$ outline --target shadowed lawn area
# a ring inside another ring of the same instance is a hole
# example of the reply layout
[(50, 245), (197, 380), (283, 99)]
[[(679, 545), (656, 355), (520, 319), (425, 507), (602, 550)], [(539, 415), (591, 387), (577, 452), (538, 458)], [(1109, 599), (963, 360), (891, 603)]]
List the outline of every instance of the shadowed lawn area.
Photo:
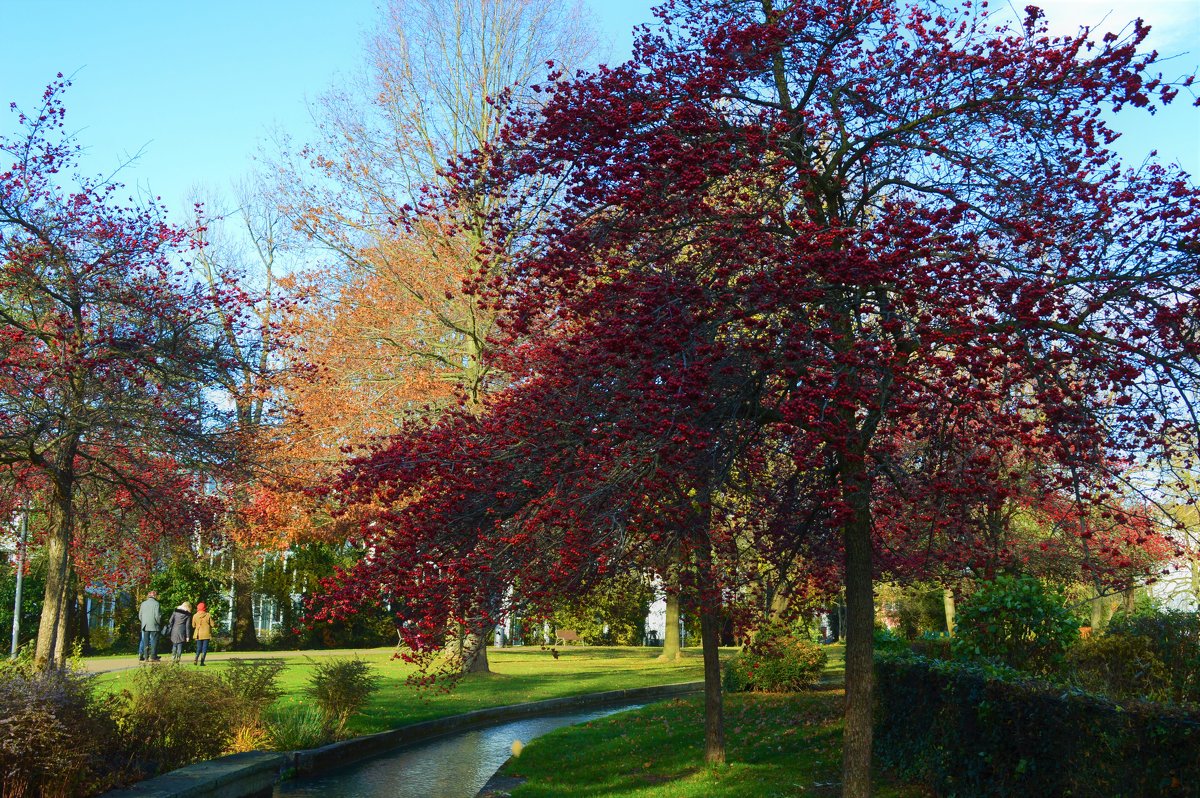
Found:
[[(489, 649), (488, 655), (493, 674), (467, 677), (450, 692), (416, 688), (404, 683), (415, 668), (393, 657), (394, 648), (363, 651), (309, 652), (317, 661), (327, 661), (331, 656), (358, 657), (371, 663), (381, 685), (363, 714), (353, 717), (348, 727), (352, 733), (363, 734), (386, 730), (403, 724), (490, 707), (580, 694), (702, 680), (703, 668), (699, 648), (689, 650), (681, 662), (658, 662), (658, 648), (597, 647), (560, 647), (557, 660), (550, 652), (533, 647), (523, 648)], [(312, 702), (303, 693), (314, 668), (303, 652), (279, 652), (276, 656), (288, 663), (278, 682), (285, 693), (279, 700), (283, 705)], [(99, 675), (100, 687), (114, 692), (132, 686), (137, 668)], [(218, 674), (228, 663), (210, 658), (205, 671)], [(148, 667), (194, 667), (186, 657), (183, 664), (174, 666), (164, 661)], [(721, 656), (731, 656), (736, 649), (725, 649)]]
[[(512, 792), (513, 798), (548, 798), (552, 796), (607, 796), (637, 798), (769, 798), (773, 796), (839, 796), (840, 786), (843, 690), (836, 686), (844, 680), (844, 644), (824, 646), (828, 659), (820, 689), (796, 694), (725, 694), (725, 721), (728, 767), (714, 769), (703, 765), (703, 704), (700, 695), (674, 700), (553, 732), (530, 743), (518, 759), (512, 760), (502, 772), (528, 780)], [(881, 798), (921, 798), (929, 794), (920, 787), (897, 784), (879, 776), (875, 794)]]
[[(502, 770), (506, 775), (525, 777), (529, 780), (512, 791), (513, 798), (549, 798), (553, 796), (607, 796), (611, 798), (768, 798), (775, 796), (824, 796), (834, 798), (840, 795), (842, 708), (844, 692), (838, 687), (793, 694), (732, 694), (725, 697), (725, 727), (728, 767), (711, 769), (703, 764), (703, 707), (700, 695), (674, 700), (553, 732), (530, 743), (518, 759), (513, 760)], [(880, 778), (874, 793), (879, 798), (917, 798), (928, 795), (922, 788), (896, 784)]]

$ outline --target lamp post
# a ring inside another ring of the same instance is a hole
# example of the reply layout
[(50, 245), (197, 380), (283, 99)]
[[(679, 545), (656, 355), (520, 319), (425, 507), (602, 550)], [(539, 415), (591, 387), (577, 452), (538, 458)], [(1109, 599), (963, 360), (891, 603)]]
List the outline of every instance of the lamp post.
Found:
[(11, 645), (10, 658), (15, 659), (17, 655), (22, 601), (23, 576), (25, 552), (28, 530), (29, 508), (27, 504), (22, 507), (20, 530), (18, 539), (15, 593)]

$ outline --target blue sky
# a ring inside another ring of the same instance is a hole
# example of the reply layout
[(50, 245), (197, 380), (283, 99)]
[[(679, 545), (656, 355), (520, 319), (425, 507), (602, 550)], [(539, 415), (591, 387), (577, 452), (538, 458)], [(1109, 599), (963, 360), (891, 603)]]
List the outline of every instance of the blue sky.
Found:
[[(88, 150), (87, 171), (109, 171), (139, 152), (137, 161), (120, 174), (123, 183), (160, 196), (176, 216), (195, 185), (223, 190), (252, 169), (251, 157), (273, 126), (303, 140), (308, 120), (306, 103), (326, 90), (338, 77), (357, 68), (363, 39), (377, 17), (376, 0), (207, 0), (193, 3), (139, 0), (0, 0), (0, 28), (7, 32), (0, 53), (0, 101), (31, 107), (57, 71), (75, 77), (68, 99), (68, 123)], [(1151, 44), (1164, 53), (1192, 52), (1171, 60), (1163, 70), (1177, 75), (1195, 70), (1200, 60), (1200, 0), (1051, 0), (1043, 3), (1051, 22), (1062, 31), (1105, 19), (1110, 29), (1141, 13), (1157, 29)], [(1140, 112), (1120, 115), (1119, 128), (1130, 131), (1120, 148), (1127, 159), (1140, 160), (1152, 147), (1200, 177), (1200, 111), (1183, 104), (1153, 119)], [(655, 0), (588, 0), (604, 37), (612, 42), (612, 62), (628, 55), (633, 25), (649, 21)], [(0, 130), (12, 132), (12, 121), (0, 115)]]

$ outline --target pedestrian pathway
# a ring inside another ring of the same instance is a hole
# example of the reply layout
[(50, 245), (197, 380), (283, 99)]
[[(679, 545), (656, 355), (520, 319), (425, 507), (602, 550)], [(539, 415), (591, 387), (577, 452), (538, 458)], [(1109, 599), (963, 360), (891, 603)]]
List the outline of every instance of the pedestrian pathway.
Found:
[[(299, 656), (318, 657), (333, 655), (347, 657), (379, 651), (379, 649), (332, 649), (334, 650), (273, 651), (209, 652), (205, 660), (208, 664), (233, 659), (287, 658)], [(166, 653), (161, 653), (159, 662), (140, 662), (135, 654), (120, 656), (91, 657), (83, 659), (83, 667), (90, 673), (107, 673), (132, 669), (142, 665), (162, 666), (172, 664), (169, 648)], [(181, 659), (180, 664), (193, 667), (194, 651), (187, 651)]]

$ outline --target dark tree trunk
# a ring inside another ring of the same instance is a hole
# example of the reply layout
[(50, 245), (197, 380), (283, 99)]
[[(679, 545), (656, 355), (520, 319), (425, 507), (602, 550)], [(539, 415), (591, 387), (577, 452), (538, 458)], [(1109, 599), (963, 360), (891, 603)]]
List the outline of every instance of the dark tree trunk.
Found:
[(724, 765), (726, 761), (725, 745), (723, 731), (723, 708), (721, 674), (721, 667), (719, 659), (719, 641), (722, 623), (720, 610), (705, 606), (701, 611), (701, 625), (704, 669), (705, 697), (705, 762), (711, 765)]
[(850, 473), (843, 473), (845, 497), (853, 513), (844, 528), (846, 605), (845, 727), (843, 743), (843, 798), (870, 798), (873, 722), (873, 631), (874, 611), (869, 480), (859, 458)]

